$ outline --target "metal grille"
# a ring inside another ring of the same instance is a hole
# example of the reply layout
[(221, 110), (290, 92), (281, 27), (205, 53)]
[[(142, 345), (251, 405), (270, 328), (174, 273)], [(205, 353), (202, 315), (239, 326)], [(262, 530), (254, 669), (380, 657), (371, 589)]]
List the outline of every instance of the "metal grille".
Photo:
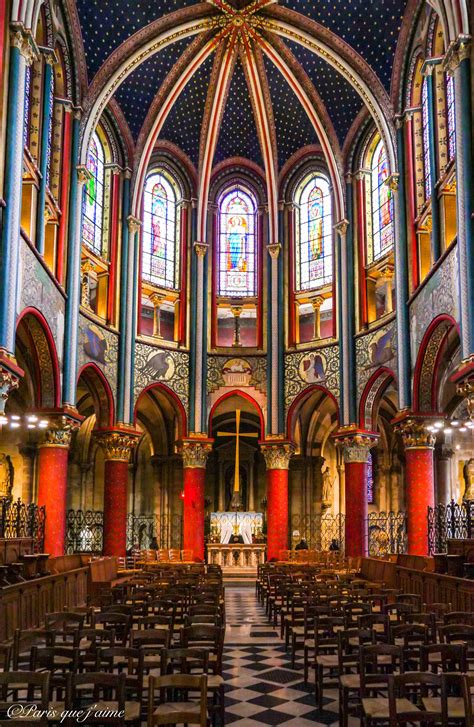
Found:
[(70, 509), (67, 514), (66, 554), (70, 554), (82, 552), (97, 555), (102, 553), (103, 545), (103, 512), (90, 510), (74, 510)]
[(474, 500), (464, 502), (460, 505), (453, 500), (447, 504), (439, 504), (433, 508), (428, 507), (428, 541), (429, 553), (442, 553), (447, 552), (447, 539), (469, 539), (474, 537)]
[(407, 549), (407, 538), (406, 513), (402, 512), (383, 512), (376, 513), (370, 513), (368, 517), (368, 552), (371, 557), (379, 557), (391, 554), (405, 553)]
[(4, 498), (1, 502), (0, 533), (0, 538), (34, 538), (34, 544), (35, 552), (43, 552), (44, 546), (44, 538), (46, 514), (45, 506), (40, 507), (33, 503), (29, 504), (22, 502), (20, 498), (15, 501)]
[(127, 549), (131, 549), (134, 545), (138, 545), (140, 549), (146, 549), (150, 547), (152, 539), (156, 538), (159, 548), (182, 548), (182, 516), (178, 515), (137, 515), (129, 514), (127, 517)]
[(291, 536), (294, 531), (299, 531), (300, 537), (305, 539), (310, 549), (321, 550), (328, 550), (331, 543), (335, 540), (343, 553), (345, 545), (344, 533), (345, 535), (345, 514), (337, 514), (325, 513), (322, 515), (293, 515), (290, 520)]

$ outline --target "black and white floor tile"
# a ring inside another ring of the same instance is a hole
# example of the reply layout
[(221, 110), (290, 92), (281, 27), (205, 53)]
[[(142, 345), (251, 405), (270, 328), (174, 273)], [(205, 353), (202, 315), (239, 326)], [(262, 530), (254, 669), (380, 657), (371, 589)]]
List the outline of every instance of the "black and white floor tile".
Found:
[(227, 619), (226, 640), (223, 661), (223, 673), (226, 685), (226, 723), (239, 727), (253, 727), (265, 725), (283, 725), (287, 727), (301, 727), (325, 725), (339, 726), (337, 690), (327, 690), (322, 711), (317, 709), (314, 697), (314, 672), (310, 671), (309, 681), (306, 685), (303, 680), (303, 665), (302, 652), (298, 653), (294, 668), (291, 663), (291, 653), (285, 651), (285, 644), (280, 640), (279, 629), (275, 630), (268, 622), (264, 610), (258, 602), (252, 587), (226, 588), (226, 615)]

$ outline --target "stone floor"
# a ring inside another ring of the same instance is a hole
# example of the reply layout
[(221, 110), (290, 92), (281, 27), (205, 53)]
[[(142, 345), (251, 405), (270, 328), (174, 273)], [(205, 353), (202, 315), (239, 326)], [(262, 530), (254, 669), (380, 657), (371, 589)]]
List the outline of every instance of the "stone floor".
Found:
[[(339, 725), (337, 691), (329, 689), (325, 695), (323, 711), (319, 711), (316, 707), (314, 696), (314, 672), (310, 671), (308, 685), (303, 682), (303, 665), (302, 652), (298, 653), (294, 669), (291, 665), (291, 658), (279, 636), (279, 630), (272, 629), (266, 618), (264, 610), (257, 601), (252, 583), (252, 587), (226, 587), (226, 612), (227, 620), (226, 639), (223, 661), (223, 673), (226, 684), (226, 724), (232, 724), (236, 727), (253, 727), (259, 725), (284, 725), (288, 727), (300, 727), (324, 725)], [(350, 724), (358, 724), (358, 720), (351, 720)]]

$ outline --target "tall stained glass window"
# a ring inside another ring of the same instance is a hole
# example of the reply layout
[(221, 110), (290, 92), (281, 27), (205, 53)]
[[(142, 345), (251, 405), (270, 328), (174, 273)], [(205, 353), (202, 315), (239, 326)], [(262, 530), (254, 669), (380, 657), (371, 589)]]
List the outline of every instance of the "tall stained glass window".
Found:
[(393, 199), (391, 189), (387, 186), (386, 181), (389, 176), (389, 168), (385, 148), (380, 139), (372, 155), (370, 167), (371, 175), (371, 218), (372, 224), (371, 247), (368, 252), (369, 263), (378, 259), (387, 253), (393, 246), (394, 239), (393, 218)]
[(218, 276), (218, 295), (228, 297), (256, 297), (256, 234), (255, 230), (257, 205), (254, 196), (237, 184), (225, 192), (221, 198), (219, 206)]
[(46, 181), (48, 188), (50, 184), (51, 163), (52, 159), (52, 137), (53, 127), (54, 117), (53, 119), (54, 111), (54, 76), (53, 74), (49, 99), (49, 121), (47, 143), (48, 146), (47, 151), (47, 168)]
[(92, 137), (88, 152), (87, 163), (87, 168), (90, 173), (90, 177), (85, 186), (83, 201), (83, 230), (82, 237), (83, 243), (101, 258), (105, 252), (103, 248), (103, 211), (104, 189), (104, 149), (96, 132)]
[(159, 170), (149, 175), (146, 181), (144, 195), (144, 209), (142, 255), (142, 274), (144, 279), (157, 286), (171, 289), (178, 288), (177, 246), (178, 242), (177, 217), (177, 196), (174, 186), (165, 174)]
[(422, 96), (421, 100), (422, 108), (422, 127), (423, 149), (424, 184), (425, 196), (425, 200), (427, 200), (431, 197), (432, 189), (432, 175), (430, 153), (430, 119), (429, 104), (427, 79), (424, 77), (422, 85)]
[(301, 290), (310, 290), (331, 283), (333, 275), (332, 244), (332, 207), (329, 183), (325, 177), (319, 174), (313, 174), (304, 180), (297, 193), (298, 214), (296, 256), (296, 289)]
[(373, 462), (372, 455), (369, 451), (367, 462), (367, 498), (368, 504), (374, 504), (374, 493), (373, 470)]
[(448, 75), (446, 79), (446, 94), (448, 141), (448, 154), (449, 160), (453, 159), (455, 155), (456, 141), (455, 107), (454, 76)]
[(24, 124), (23, 135), (24, 145), (26, 148), (29, 144), (29, 134), (30, 114), (31, 100), (30, 96), (31, 92), (31, 66), (27, 64), (25, 72), (25, 103)]

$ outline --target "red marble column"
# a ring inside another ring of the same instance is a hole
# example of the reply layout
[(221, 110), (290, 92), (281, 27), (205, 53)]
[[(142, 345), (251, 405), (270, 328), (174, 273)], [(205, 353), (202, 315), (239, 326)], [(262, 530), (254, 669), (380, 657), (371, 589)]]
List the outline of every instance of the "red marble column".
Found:
[(69, 443), (61, 445), (55, 445), (48, 436), (49, 442), (39, 445), (38, 460), (38, 489), (37, 502), (38, 506), (45, 506), (46, 511), (45, 530), (44, 551), (52, 556), (64, 555), (65, 549), (67, 492), (67, 482)]
[(103, 447), (105, 455), (104, 478), (104, 511), (103, 534), (103, 554), (109, 556), (126, 557), (127, 502), (128, 478), (129, 461), (131, 452), (136, 443), (137, 434), (133, 432), (115, 430), (97, 432), (98, 443)]
[(408, 550), (408, 554), (427, 556), (428, 552), (428, 507), (435, 507), (435, 488), (433, 454), (435, 439), (434, 435), (426, 429), (426, 423), (422, 420), (407, 418), (396, 426), (401, 435), (405, 449), (406, 460), (405, 465), (405, 480)]
[(205, 519), (205, 478), (207, 458), (212, 448), (212, 440), (202, 439), (185, 440), (182, 444), (184, 489), (183, 514), (183, 549), (193, 551), (193, 559), (204, 560), (205, 554), (204, 529)]
[(339, 430), (335, 437), (337, 445), (342, 448), (344, 461), (345, 479), (345, 556), (350, 557), (366, 556), (368, 552), (368, 509), (367, 486), (367, 463), (370, 450), (377, 442), (378, 437), (375, 433), (362, 431), (352, 427), (346, 427)]
[(271, 443), (267, 442), (261, 444), (261, 449), (267, 466), (267, 560), (279, 559), (280, 551), (288, 549), (289, 545), (289, 514), (288, 491), (288, 478), (289, 462), (294, 450), (293, 445), (288, 442)]

